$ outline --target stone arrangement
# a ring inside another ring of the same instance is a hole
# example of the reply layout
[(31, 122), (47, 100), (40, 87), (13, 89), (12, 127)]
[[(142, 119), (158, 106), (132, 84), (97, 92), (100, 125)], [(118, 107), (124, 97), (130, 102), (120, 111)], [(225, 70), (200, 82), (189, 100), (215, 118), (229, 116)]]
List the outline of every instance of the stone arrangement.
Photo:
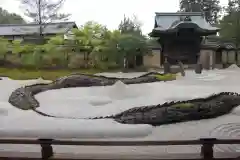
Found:
[(21, 109), (25, 110), (32, 109), (36, 108), (40, 106), (38, 101), (34, 98), (34, 95), (48, 90), (66, 88), (77, 87), (81, 87), (102, 86), (107, 86), (112, 85), (118, 81), (121, 81), (126, 84), (135, 84), (144, 83), (157, 82), (162, 80), (157, 77), (162, 76), (162, 74), (155, 72), (150, 72), (145, 74), (138, 77), (132, 78), (121, 78), (109, 77), (93, 75), (83, 74), (75, 74), (57, 79), (51, 83), (47, 84), (36, 84), (24, 87), (19, 88), (12, 92), (12, 93), (9, 98), (9, 103), (18, 108)]
[[(220, 92), (222, 93), (212, 95), (208, 97), (176, 102), (169, 102), (162, 104), (147, 106), (138, 107), (127, 110), (118, 114), (104, 117), (86, 118), (89, 119), (113, 119), (118, 122), (124, 124), (148, 124), (153, 126), (157, 126), (176, 123), (197, 120), (215, 118), (226, 114), (230, 112), (234, 108), (240, 105), (240, 94), (232, 92)], [(65, 117), (52, 116), (41, 112), (36, 109), (34, 109), (35, 112), (43, 116), (58, 118), (63, 118)], [(70, 119), (83, 119), (81, 118), (67, 118)]]
[[(165, 103), (161, 105), (157, 105), (138, 107), (130, 109), (116, 115), (105, 117), (108, 118), (114, 118), (117, 122), (127, 124), (148, 124), (156, 126), (175, 123), (188, 121), (205, 119), (214, 118), (221, 116), (230, 112), (234, 108), (240, 105), (240, 94), (232, 92), (221, 92), (221, 93), (209, 96), (210, 97), (194, 99), (185, 101), (173, 102)], [(104, 118), (103, 116), (98, 118)]]
[[(185, 101), (173, 102), (169, 102), (162, 104), (147, 106), (138, 107), (130, 109), (118, 114), (104, 117), (88, 118), (89, 119), (103, 119), (110, 118), (120, 123), (127, 124), (147, 124), (151, 125), (156, 126), (187, 121), (206, 119), (213, 118), (229, 113), (233, 108), (240, 105), (240, 94), (232, 92), (221, 92), (221, 93), (212, 95), (208, 97), (204, 98), (199, 98)], [(37, 109), (40, 105), (38, 101), (33, 97), (38, 93), (53, 89), (67, 88), (72, 87), (81, 87), (100, 86), (104, 86), (113, 85), (117, 81), (121, 81), (126, 84), (146, 83), (160, 81), (157, 77), (159, 73), (151, 72), (135, 78), (111, 78), (103, 76), (90, 75), (82, 74), (77, 74), (64, 77), (58, 79), (48, 84), (37, 84), (29, 86), (19, 88), (14, 91), (9, 98), (9, 103), (18, 108), (24, 110), (28, 110), (30, 109), (43, 116), (59, 118), (65, 118), (63, 117), (54, 116), (38, 111)]]

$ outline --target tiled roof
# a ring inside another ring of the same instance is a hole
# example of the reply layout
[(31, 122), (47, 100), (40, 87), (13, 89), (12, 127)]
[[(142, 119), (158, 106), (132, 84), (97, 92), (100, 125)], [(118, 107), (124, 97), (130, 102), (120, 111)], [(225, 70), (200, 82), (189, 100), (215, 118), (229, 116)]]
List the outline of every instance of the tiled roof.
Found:
[[(169, 30), (173, 30), (178, 27), (184, 24), (185, 26), (190, 24), (193, 25), (197, 25), (197, 27), (203, 30), (215, 31), (220, 29), (219, 28), (211, 26), (205, 19), (202, 15), (201, 13), (195, 12), (179, 12), (177, 13), (156, 13), (155, 20), (155, 26), (154, 30), (165, 31)], [(189, 20), (188, 20), (185, 18), (189, 18)]]
[[(39, 33), (39, 31), (40, 25), (38, 24), (1, 24), (0, 27), (0, 36), (17, 35), (30, 35), (34, 34)], [(76, 26), (75, 22), (61, 22), (59, 23), (54, 23), (44, 24), (43, 27), (43, 34), (54, 34), (65, 33), (74, 27), (76, 27)]]
[(236, 46), (232, 41), (228, 41), (224, 40), (219, 37), (207, 37), (203, 40), (202, 45), (204, 47), (208, 47), (217, 49), (218, 48), (233, 49), (237, 48), (236, 47)]

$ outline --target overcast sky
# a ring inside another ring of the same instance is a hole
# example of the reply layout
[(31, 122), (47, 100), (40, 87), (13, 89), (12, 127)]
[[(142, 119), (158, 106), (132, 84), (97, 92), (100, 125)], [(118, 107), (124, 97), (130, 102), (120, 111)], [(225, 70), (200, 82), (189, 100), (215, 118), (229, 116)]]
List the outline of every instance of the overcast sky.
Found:
[[(124, 14), (128, 16), (136, 15), (143, 25), (142, 29), (144, 33), (148, 33), (152, 30), (154, 23), (154, 16), (155, 12), (176, 12), (179, 7), (179, 0), (66, 0), (63, 10), (64, 12), (72, 14), (71, 20), (76, 22), (79, 26), (87, 21), (93, 20), (105, 25), (110, 29), (116, 29), (118, 25), (123, 18)], [(22, 13), (19, 7), (18, 0), (0, 0), (0, 6), (6, 9), (10, 12), (14, 12), (20, 14)], [(222, 5), (226, 5), (229, 0), (220, 0)]]

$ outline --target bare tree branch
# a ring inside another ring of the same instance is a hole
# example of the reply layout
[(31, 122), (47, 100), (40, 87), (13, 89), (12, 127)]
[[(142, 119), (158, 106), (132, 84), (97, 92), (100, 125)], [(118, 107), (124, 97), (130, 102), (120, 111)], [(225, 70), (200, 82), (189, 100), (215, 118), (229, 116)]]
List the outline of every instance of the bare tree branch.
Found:
[(25, 16), (29, 17), (34, 22), (40, 24), (39, 34), (42, 35), (43, 31), (43, 30), (46, 26), (47, 23), (51, 23), (53, 21), (67, 21), (70, 16), (70, 14), (65, 14), (59, 13), (60, 9), (61, 9), (65, 2), (65, 0), (19, 0), (21, 3), (21, 7), (24, 11)]

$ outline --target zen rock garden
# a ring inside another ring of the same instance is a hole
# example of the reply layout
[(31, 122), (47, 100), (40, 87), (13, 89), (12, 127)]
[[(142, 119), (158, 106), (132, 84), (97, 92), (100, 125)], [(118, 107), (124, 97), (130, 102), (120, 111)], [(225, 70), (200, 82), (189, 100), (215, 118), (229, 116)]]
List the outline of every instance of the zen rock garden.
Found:
[[(136, 107), (115, 115), (111, 115), (104, 117), (93, 117), (88, 119), (103, 119), (110, 118), (120, 123), (127, 124), (147, 124), (155, 126), (180, 122), (213, 118), (229, 113), (232, 109), (240, 104), (240, 96), (238, 93), (228, 92), (223, 92), (208, 96), (210, 97), (193, 99), (185, 101), (173, 102), (167, 102), (163, 104), (152, 105), (148, 106), (136, 106)], [(99, 76), (82, 74), (76, 74), (64, 77), (57, 79), (51, 83), (47, 84), (36, 84), (19, 88), (12, 92), (11, 96), (9, 98), (9, 103), (18, 108), (24, 110), (32, 110), (41, 115), (47, 117), (62, 118), (55, 116), (49, 115), (37, 110), (41, 105), (33, 96), (37, 94), (48, 90), (65, 88), (78, 87), (105, 86), (113, 85), (117, 81), (121, 81), (126, 84), (134, 84), (156, 82), (164, 81), (164, 75), (155, 72), (151, 72), (135, 78), (111, 78), (103, 76)]]
[[(49, 117), (62, 118), (44, 113), (37, 109), (42, 105), (33, 97), (38, 93), (50, 90), (54, 90), (64, 88), (102, 86), (109, 86), (113, 85), (118, 81), (120, 81), (127, 85), (131, 84), (135, 84), (156, 82), (174, 80), (176, 79), (176, 74), (172, 74), (171, 65), (178, 65), (182, 76), (185, 76), (184, 65), (195, 64), (195, 73), (201, 74), (203, 69), (207, 69), (207, 66), (213, 65), (214, 59), (213, 54), (205, 54), (203, 42), (205, 36), (214, 35), (219, 31), (219, 29), (210, 25), (203, 17), (201, 13), (156, 13), (155, 18), (155, 27), (148, 36), (155, 37), (161, 46), (161, 51), (157, 54), (160, 54), (158, 58), (160, 59), (158, 66), (163, 66), (164, 70), (164, 75), (156, 72), (151, 72), (135, 78), (119, 78), (82, 74), (75, 74), (57, 79), (51, 83), (47, 84), (36, 84), (19, 88), (12, 92), (11, 96), (9, 98), (9, 103), (18, 108), (24, 110), (32, 110), (43, 116)], [(238, 93), (228, 92), (223, 92), (205, 97), (176, 102), (167, 102), (163, 104), (159, 104), (147, 106), (136, 106), (136, 107), (115, 115), (111, 115), (104, 117), (93, 117), (88, 119), (103, 119), (110, 118), (120, 123), (127, 124), (147, 124), (155, 126), (180, 122), (205, 119), (214, 118), (229, 113), (232, 109), (240, 104), (240, 96)], [(162, 17), (167, 17), (171, 19), (164, 24), (166, 22), (161, 21)], [(189, 27), (185, 27), (186, 24)], [(153, 63), (151, 60), (149, 63)]]

